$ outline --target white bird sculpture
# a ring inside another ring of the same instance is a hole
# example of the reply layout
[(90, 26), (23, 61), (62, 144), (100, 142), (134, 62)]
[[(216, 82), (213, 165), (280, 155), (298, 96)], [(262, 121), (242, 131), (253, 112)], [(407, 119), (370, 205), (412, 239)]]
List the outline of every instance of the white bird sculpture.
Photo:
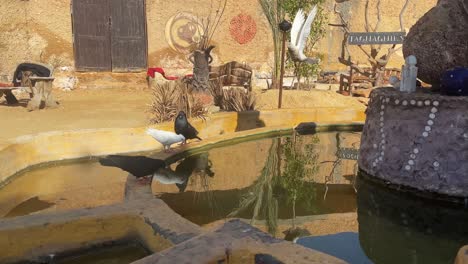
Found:
[(310, 12), (306, 20), (302, 9), (299, 9), (294, 19), (293, 24), (291, 30), (291, 41), (288, 46), (290, 52), (294, 61), (305, 62), (311, 64), (317, 64), (320, 60), (316, 58), (308, 58), (303, 52), (309, 35), (311, 30), (312, 23), (317, 13), (317, 6), (314, 6)]
[(170, 146), (175, 143), (181, 142), (185, 140), (185, 138), (183, 135), (179, 135), (175, 133), (156, 129), (148, 128), (145, 133), (151, 136), (156, 140), (161, 143), (164, 147), (165, 152), (169, 152), (170, 150)]

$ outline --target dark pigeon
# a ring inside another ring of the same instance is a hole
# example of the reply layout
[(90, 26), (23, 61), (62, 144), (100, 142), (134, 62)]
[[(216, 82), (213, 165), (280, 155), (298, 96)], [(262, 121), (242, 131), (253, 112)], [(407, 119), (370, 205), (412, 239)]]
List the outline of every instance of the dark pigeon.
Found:
[(201, 138), (196, 135), (198, 135), (198, 131), (188, 122), (186, 115), (184, 111), (180, 111), (175, 120), (174, 127), (175, 133), (178, 134), (182, 134), (185, 138), (184, 144), (185, 143), (187, 139), (197, 139), (202, 140)]
[(166, 167), (166, 164), (164, 160), (150, 158), (143, 156), (132, 156), (114, 155), (110, 155), (99, 159), (99, 163), (104, 166), (117, 167), (123, 170), (128, 172), (137, 178), (142, 178), (148, 176), (152, 176), (158, 169)]

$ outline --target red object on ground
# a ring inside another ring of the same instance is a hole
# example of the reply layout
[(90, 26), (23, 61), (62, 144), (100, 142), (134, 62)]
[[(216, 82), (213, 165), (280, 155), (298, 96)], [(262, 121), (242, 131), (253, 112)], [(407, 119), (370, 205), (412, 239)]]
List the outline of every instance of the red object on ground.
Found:
[[(166, 80), (176, 80), (180, 78), (176, 76), (167, 76), (166, 77), (164, 69), (159, 67), (154, 67), (152, 68), (148, 68), (147, 72), (147, 76), (149, 76), (153, 78), (155, 78), (155, 74), (156, 72), (161, 74)], [(187, 74), (186, 77), (191, 77), (194, 75), (192, 74)]]
[(0, 87), (13, 87), (13, 84), (11, 83), (0, 83)]

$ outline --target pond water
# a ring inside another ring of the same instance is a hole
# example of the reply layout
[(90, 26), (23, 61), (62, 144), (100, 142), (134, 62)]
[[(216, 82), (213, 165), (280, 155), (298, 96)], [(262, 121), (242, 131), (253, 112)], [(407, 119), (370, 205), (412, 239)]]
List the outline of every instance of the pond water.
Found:
[(97, 162), (84, 162), (73, 163), (34, 169), (17, 175), (10, 183), (0, 188), (0, 217), (9, 217), (25, 215), (38, 212), (57, 211), (67, 210), (79, 208), (94, 207), (121, 202), (124, 197), (125, 184), (128, 173), (114, 167), (103, 167)]
[(83, 253), (72, 256), (58, 258), (49, 263), (58, 264), (127, 264), (137, 260), (145, 257), (149, 255), (148, 251), (141, 246), (137, 243), (131, 243), (127, 244), (118, 245), (103, 247), (98, 249)]
[[(364, 174), (358, 175), (357, 160), (360, 141), (360, 132), (329, 132), (310, 135), (299, 135), (250, 141), (228, 146), (215, 148), (183, 158), (173, 163), (167, 168), (156, 170), (151, 187), (155, 196), (163, 200), (176, 212), (196, 224), (208, 227), (221, 224), (231, 218), (239, 218), (277, 237), (294, 241), (299, 244), (337, 257), (351, 263), (452, 263), (459, 248), (468, 242), (468, 209), (456, 205), (438, 203), (386, 188), (372, 181)], [(114, 167), (103, 166), (94, 161), (29, 171), (20, 176), (0, 190), (0, 204), (7, 204), (4, 197), (10, 198), (9, 209), (1, 212), (6, 217), (119, 202), (123, 199), (124, 188), (127, 172)], [(137, 159), (131, 158), (134, 166), (146, 171), (149, 159)], [(96, 263), (105, 257), (94, 256), (95, 262), (79, 262), (84, 263)], [(48, 180), (53, 183), (53, 190), (46, 188)], [(147, 165), (138, 164), (138, 160)]]
[(203, 226), (219, 224), (230, 218), (240, 218), (277, 237), (292, 240), (299, 244), (337, 257), (351, 263), (452, 263), (460, 247), (468, 243), (468, 210), (464, 207), (427, 200), (386, 188), (369, 180), (363, 173), (358, 176), (356, 151), (359, 147), (361, 133), (335, 132), (309, 135), (258, 140), (210, 150), (181, 160), (171, 165), (171, 169), (178, 175), (178, 184), (155, 180), (152, 186), (154, 194), (166, 202), (173, 210), (193, 222)]

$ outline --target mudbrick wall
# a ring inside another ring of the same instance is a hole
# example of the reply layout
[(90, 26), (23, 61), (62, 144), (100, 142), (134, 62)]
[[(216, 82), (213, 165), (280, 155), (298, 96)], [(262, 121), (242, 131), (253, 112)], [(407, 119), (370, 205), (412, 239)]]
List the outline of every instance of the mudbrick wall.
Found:
[(468, 110), (467, 97), (453, 97), (422, 93), (402, 93), (390, 88), (380, 88), (372, 91), (367, 113), (366, 121), (362, 135), (359, 162), (359, 167), (372, 176), (382, 179), (391, 183), (415, 188), (419, 190), (460, 197), (468, 197), (468, 166), (466, 162), (468, 153), (468, 118), (465, 114)]
[[(0, 2), (0, 80), (5, 81), (10, 79), (17, 64), (23, 61), (37, 61), (52, 64), (56, 70), (55, 75), (59, 77), (54, 83), (55, 86), (75, 86), (79, 78), (81, 84), (100, 79), (107, 80), (127, 78), (120, 75), (107, 73), (91, 74), (82, 74), (74, 72), (74, 59), (71, 10), (71, 0), (10, 0)], [(191, 70), (191, 66), (187, 59), (187, 48), (197, 36), (190, 28), (197, 27), (194, 18), (207, 16), (211, 0), (174, 1), (154, 0), (146, 0), (146, 12), (148, 47), (148, 66), (162, 66), (174, 74), (181, 74)], [(273, 47), (271, 39), (271, 31), (258, 0), (229, 0), (222, 20), (213, 38), (213, 44), (217, 47), (212, 51), (215, 65), (233, 60), (247, 63), (260, 72), (270, 72), (273, 64)], [(327, 26), (327, 35), (316, 45), (316, 52), (324, 54), (323, 69), (346, 69), (336, 60), (340, 54), (343, 35), (340, 28)], [(393, 0), (391, 1), (382, 1), (380, 6), (382, 18), (379, 31), (399, 31), (398, 14), (405, 0)], [(352, 31), (363, 31), (365, 1), (339, 1), (338, 8), (349, 21)], [(426, 12), (435, 5), (436, 0), (427, 0), (423, 1), (410, 1), (404, 17), (405, 26), (407, 30)], [(324, 7), (330, 14), (329, 23), (338, 23), (339, 19), (333, 12), (334, 0), (328, 0)], [(367, 59), (361, 51), (354, 47), (350, 47), (352, 55), (359, 63), (366, 63)], [(376, 21), (376, 1), (370, 1), (370, 11), (369, 20), (373, 26)], [(401, 52), (397, 52), (389, 65), (400, 67), (403, 61)]]

